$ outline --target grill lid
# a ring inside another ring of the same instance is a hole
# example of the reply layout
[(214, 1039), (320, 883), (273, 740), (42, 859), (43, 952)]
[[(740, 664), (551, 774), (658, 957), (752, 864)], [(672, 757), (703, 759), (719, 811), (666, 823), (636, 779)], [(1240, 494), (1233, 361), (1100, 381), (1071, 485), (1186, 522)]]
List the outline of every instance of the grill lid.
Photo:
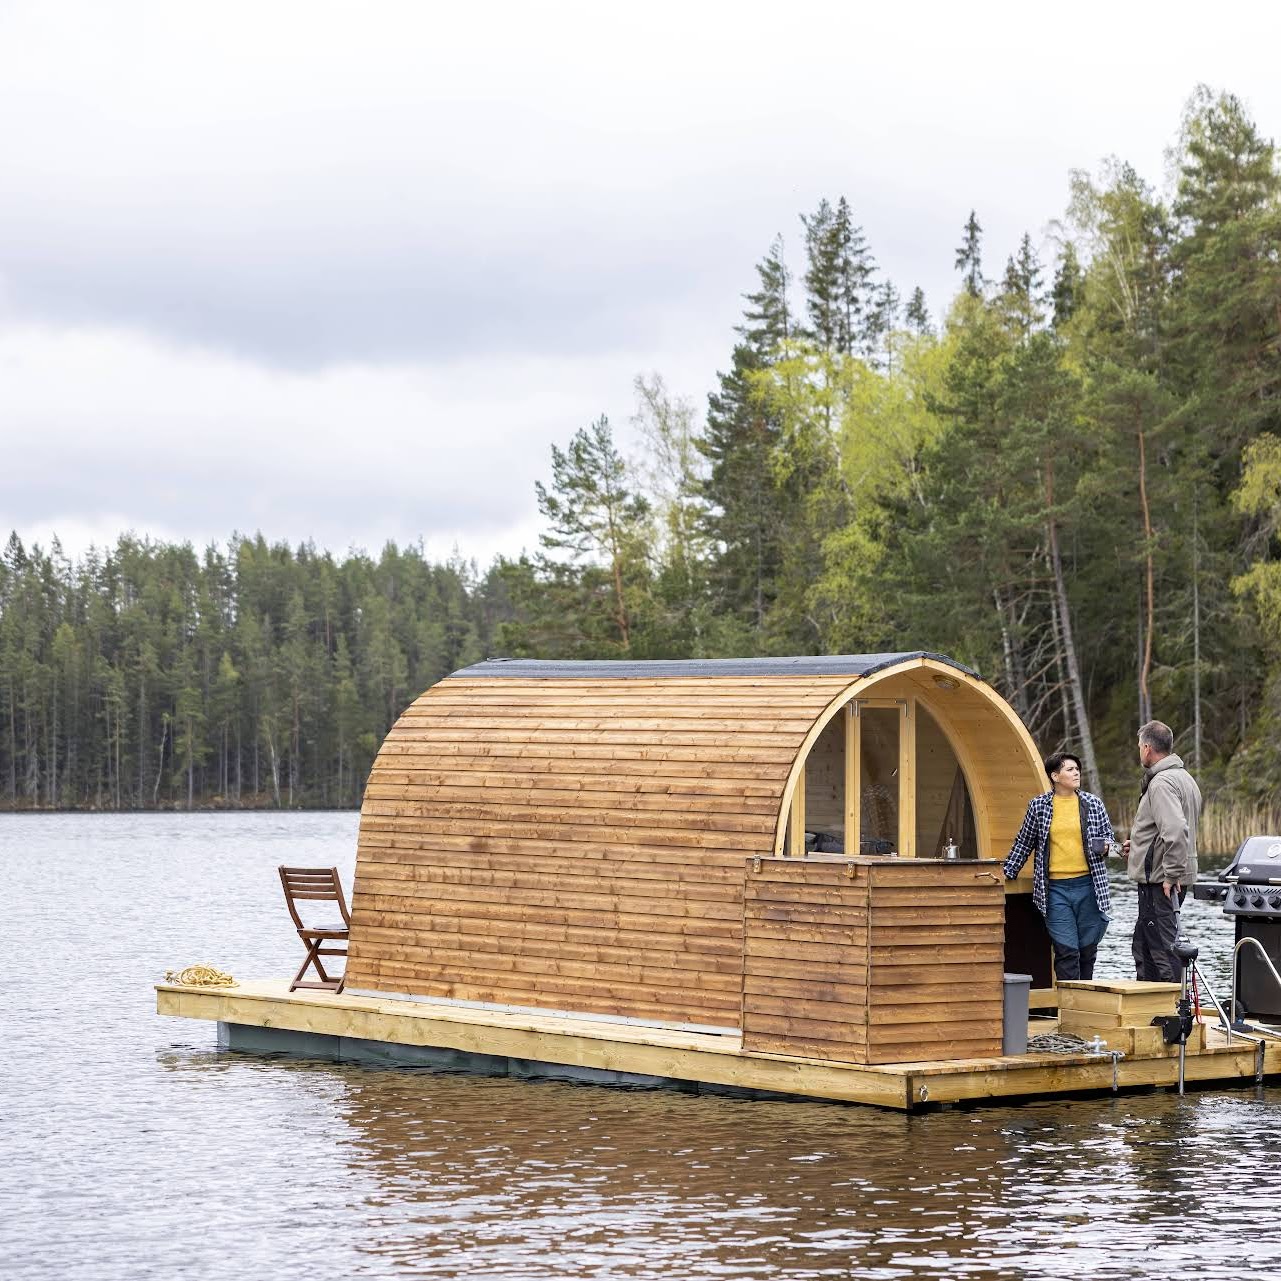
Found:
[(1248, 884), (1281, 884), (1281, 837), (1266, 835), (1247, 838), (1239, 847), (1231, 863), (1221, 874), (1220, 879)]

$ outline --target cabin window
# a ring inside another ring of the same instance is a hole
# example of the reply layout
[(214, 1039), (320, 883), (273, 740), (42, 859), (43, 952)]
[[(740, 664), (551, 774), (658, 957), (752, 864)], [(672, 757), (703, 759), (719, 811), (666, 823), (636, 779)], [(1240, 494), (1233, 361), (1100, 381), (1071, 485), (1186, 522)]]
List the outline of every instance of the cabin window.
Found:
[(844, 719), (838, 716), (829, 722), (813, 745), (806, 761), (804, 788), (805, 826), (805, 848), (807, 852), (845, 852), (845, 770), (846, 736)]
[(948, 738), (934, 717), (915, 698), (854, 700), (824, 728), (812, 746), (796, 785), (786, 827), (786, 849), (791, 856), (820, 852), (942, 857), (948, 844), (954, 842), (962, 859), (978, 857), (971, 797), (964, 773)]
[(935, 719), (920, 702), (915, 703), (916, 720), (917, 837), (916, 849), (919, 856), (941, 858), (949, 842), (956, 844), (960, 858), (978, 858), (975, 824), (968, 785), (951, 743)]
[(859, 707), (857, 719), (860, 736), (859, 767), (859, 853), (887, 855), (900, 850), (900, 747), (902, 715), (898, 707)]

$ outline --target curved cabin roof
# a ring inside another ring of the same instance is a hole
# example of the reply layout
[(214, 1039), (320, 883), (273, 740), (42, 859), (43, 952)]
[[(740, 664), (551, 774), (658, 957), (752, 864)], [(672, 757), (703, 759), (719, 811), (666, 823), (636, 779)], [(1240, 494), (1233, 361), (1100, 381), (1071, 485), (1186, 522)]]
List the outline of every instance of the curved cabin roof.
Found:
[(1004, 857), (1032, 793), (1043, 789), (1037, 751), (1012, 709), (968, 668), (942, 656), (918, 651), (898, 654), (656, 662), (548, 662), (494, 659), (457, 672), (426, 691), (394, 725), (373, 765), (361, 811), (347, 988), (704, 1026), (738, 1027), (741, 998), (743, 889), (747, 859), (787, 849), (788, 815), (814, 744), (852, 699), (885, 699), (926, 708), (950, 744), (969, 788), (980, 855)]
[(683, 677), (707, 679), (717, 677), (825, 676), (863, 677), (909, 660), (927, 658), (976, 677), (978, 673), (953, 659), (924, 651), (860, 655), (837, 655), (719, 659), (612, 661), (561, 661), (499, 658), (487, 660), (456, 672), (449, 679), (470, 678), (628, 680)]

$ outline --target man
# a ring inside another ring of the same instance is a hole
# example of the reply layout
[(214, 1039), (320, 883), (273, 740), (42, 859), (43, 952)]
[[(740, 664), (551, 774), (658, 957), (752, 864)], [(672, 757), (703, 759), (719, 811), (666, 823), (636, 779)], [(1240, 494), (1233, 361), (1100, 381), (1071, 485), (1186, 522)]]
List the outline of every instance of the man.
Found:
[(1197, 877), (1196, 837), (1203, 798), (1196, 783), (1173, 750), (1173, 733), (1167, 725), (1153, 720), (1141, 727), (1138, 737), (1139, 760), (1144, 769), (1141, 799), (1125, 847), (1129, 877), (1137, 883), (1138, 911), (1132, 946), (1138, 980), (1178, 982), (1182, 966), (1172, 952), (1176, 931), (1175, 914), (1184, 891)]

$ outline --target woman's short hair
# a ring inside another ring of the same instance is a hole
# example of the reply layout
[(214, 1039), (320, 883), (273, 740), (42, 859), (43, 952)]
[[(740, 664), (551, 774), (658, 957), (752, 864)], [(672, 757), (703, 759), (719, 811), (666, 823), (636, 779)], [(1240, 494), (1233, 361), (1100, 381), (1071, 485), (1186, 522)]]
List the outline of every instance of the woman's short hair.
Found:
[(1065, 762), (1072, 761), (1077, 765), (1078, 771), (1082, 770), (1081, 759), (1072, 753), (1053, 753), (1045, 758), (1043, 764), (1047, 778), (1053, 781), (1053, 775), (1060, 770)]

